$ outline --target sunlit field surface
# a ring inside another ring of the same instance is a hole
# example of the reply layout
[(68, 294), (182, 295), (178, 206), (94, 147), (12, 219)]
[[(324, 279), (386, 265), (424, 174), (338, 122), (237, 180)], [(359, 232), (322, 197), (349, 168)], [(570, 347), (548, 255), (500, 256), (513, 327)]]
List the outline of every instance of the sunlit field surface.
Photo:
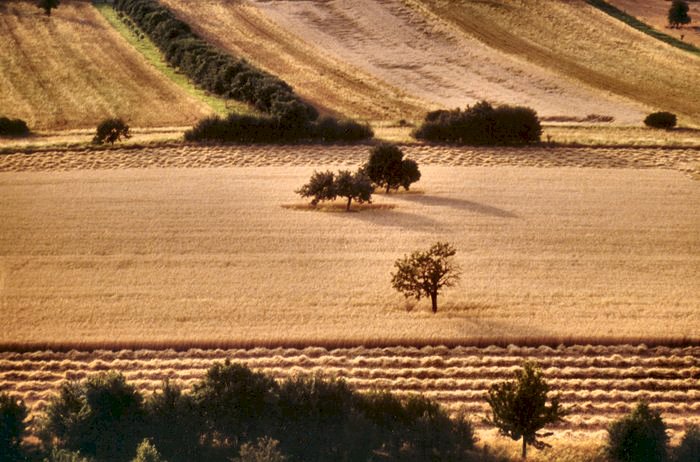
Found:
[[(162, 341), (182, 345), (198, 342), (336, 344), (364, 342), (483, 342), (512, 339), (547, 342), (562, 339), (636, 341), (697, 336), (700, 331), (700, 227), (700, 184), (683, 173), (663, 170), (422, 166), (423, 177), (411, 194), (376, 195), (375, 203), (393, 206), (351, 213), (303, 211), (282, 207), (302, 203), (295, 193), (316, 167), (286, 167), (138, 169), (0, 174), (0, 291), (4, 324), (0, 338), (5, 343), (83, 342), (133, 344)], [(441, 295), (438, 315), (431, 314), (427, 302), (407, 302), (389, 286), (393, 262), (408, 252), (428, 246), (438, 240), (449, 241), (458, 249), (457, 260), (464, 272), (460, 284)]]

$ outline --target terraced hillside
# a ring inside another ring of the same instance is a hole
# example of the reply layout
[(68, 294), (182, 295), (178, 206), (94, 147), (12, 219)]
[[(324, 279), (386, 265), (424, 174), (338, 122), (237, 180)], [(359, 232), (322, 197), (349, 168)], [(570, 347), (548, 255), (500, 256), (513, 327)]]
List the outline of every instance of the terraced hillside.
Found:
[(166, 378), (190, 388), (215, 361), (232, 360), (280, 379), (296, 375), (316, 374), (344, 378), (355, 390), (390, 390), (400, 395), (419, 393), (437, 400), (453, 412), (465, 410), (479, 429), (486, 430), (482, 419), (487, 413), (486, 392), (492, 383), (510, 378), (525, 359), (534, 360), (540, 365), (553, 391), (561, 394), (562, 401), (572, 412), (565, 422), (555, 429), (559, 436), (600, 437), (609, 423), (628, 411), (640, 400), (645, 399), (662, 412), (665, 421), (673, 432), (681, 432), (691, 423), (700, 423), (700, 348), (647, 347), (643, 345), (618, 346), (520, 347), (400, 347), (368, 348), (364, 347), (329, 349), (319, 347), (293, 348), (264, 348), (217, 350), (192, 349), (180, 352), (172, 350), (71, 351), (67, 352), (38, 351), (27, 353), (0, 352), (0, 389), (21, 396), (35, 415), (43, 409), (64, 380), (81, 380), (90, 374), (111, 370), (119, 371), (140, 390), (150, 392), (158, 389)]
[(161, 127), (190, 125), (200, 118), (212, 112), (210, 108), (187, 94), (155, 69), (115, 31), (89, 2), (77, 1), (63, 1), (48, 19), (33, 2), (12, 0), (0, 2), (0, 109), (0, 115), (22, 118), (34, 129), (94, 128), (101, 119), (110, 116), (123, 116), (132, 126), (147, 127)]

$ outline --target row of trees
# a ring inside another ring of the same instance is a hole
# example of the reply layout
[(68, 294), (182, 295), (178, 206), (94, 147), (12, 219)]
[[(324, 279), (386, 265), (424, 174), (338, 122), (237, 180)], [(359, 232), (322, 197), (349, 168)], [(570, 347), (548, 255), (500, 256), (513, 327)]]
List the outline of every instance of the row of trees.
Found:
[[(89, 377), (83, 382), (64, 382), (58, 396), (52, 398), (40, 423), (39, 436), (43, 446), (30, 451), (23, 443), (27, 410), (24, 404), (6, 394), (0, 394), (0, 460), (7, 462), (38, 460), (49, 462), (86, 462), (99, 461), (170, 462), (199, 460), (244, 462), (323, 461), (335, 460), (344, 461), (462, 462), (503, 460), (475, 450), (475, 438), (471, 423), (462, 414), (452, 419), (437, 403), (416, 395), (401, 400), (388, 392), (356, 393), (342, 381), (315, 377), (288, 379), (280, 383), (243, 366), (227, 362), (215, 364), (188, 394), (166, 380), (160, 390), (145, 398), (118, 373), (104, 373)], [(486, 421), (498, 428), (500, 434), (522, 443), (522, 459), (526, 458), (528, 445), (540, 449), (550, 446), (541, 439), (552, 433), (537, 433), (545, 427), (562, 421), (572, 411), (562, 407), (558, 396), (549, 397), (550, 388), (536, 364), (527, 361), (512, 379), (491, 385), (486, 399), (492, 411)], [(690, 426), (678, 448), (669, 448), (665, 423), (658, 412), (642, 401), (631, 413), (616, 421), (609, 427), (605, 455), (612, 462), (697, 462), (700, 455), (700, 429)]]
[[(91, 376), (80, 382), (67, 382), (62, 385), (58, 395), (52, 398), (38, 424), (38, 433), (42, 446), (34, 451), (38, 460), (54, 452), (53, 462), (60, 460), (93, 460), (101, 462), (125, 462), (134, 459), (138, 446), (153, 446), (141, 448), (139, 452), (156, 454), (169, 462), (218, 461), (226, 462), (269, 445), (269, 439), (275, 439), (277, 449), (289, 462), (366, 461), (473, 461), (474, 438), (472, 426), (465, 417), (450, 418), (444, 409), (435, 402), (417, 395), (402, 400), (388, 392), (360, 393), (351, 390), (344, 381), (314, 377), (297, 377), (278, 382), (271, 377), (250, 370), (243, 366), (227, 362), (215, 364), (189, 393), (166, 381), (161, 389), (145, 398), (118, 373), (107, 373)], [(23, 404), (7, 395), (0, 395), (0, 461), (22, 461), (31, 454), (21, 443), (25, 433), (24, 422), (27, 412)]]

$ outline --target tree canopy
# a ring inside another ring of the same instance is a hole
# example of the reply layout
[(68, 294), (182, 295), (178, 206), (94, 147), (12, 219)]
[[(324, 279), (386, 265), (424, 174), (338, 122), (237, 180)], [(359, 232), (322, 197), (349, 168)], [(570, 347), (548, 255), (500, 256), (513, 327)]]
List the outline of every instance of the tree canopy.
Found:
[(560, 421), (568, 413), (560, 406), (558, 396), (551, 398), (551, 404), (547, 405), (547, 395), (550, 390), (548, 385), (544, 380), (540, 370), (533, 362), (525, 362), (521, 370), (515, 372), (515, 380), (498, 383), (491, 386), (488, 393), (487, 401), (491, 407), (492, 415), (486, 420), (499, 429), (499, 433), (515, 440), (522, 439), (522, 457), (526, 458), (528, 445), (540, 449), (549, 446), (540, 439), (552, 434), (538, 434), (537, 432), (545, 426)]
[(668, 12), (668, 19), (670, 27), (678, 28), (682, 25), (688, 24), (691, 22), (691, 18), (688, 13), (689, 11), (689, 7), (687, 2), (682, 0), (673, 0)]
[(417, 251), (396, 261), (394, 265), (397, 269), (396, 273), (392, 273), (392, 286), (407, 298), (411, 297), (419, 300), (424, 297), (430, 297), (433, 314), (438, 310), (437, 299), (440, 290), (444, 287), (451, 287), (459, 280), (460, 270), (458, 266), (453, 260), (456, 251), (450, 243), (438, 242), (426, 251)]

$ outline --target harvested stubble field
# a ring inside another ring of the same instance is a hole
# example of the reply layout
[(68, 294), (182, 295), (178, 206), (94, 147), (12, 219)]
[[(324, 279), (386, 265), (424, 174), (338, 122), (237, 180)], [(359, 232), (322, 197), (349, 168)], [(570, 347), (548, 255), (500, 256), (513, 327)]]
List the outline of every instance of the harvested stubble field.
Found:
[[(700, 183), (677, 170), (697, 170), (699, 150), (686, 150), (511, 150), (408, 147), (407, 154), (422, 164), (423, 177), (415, 194), (377, 195), (376, 203), (395, 207), (351, 213), (314, 213), (283, 208), (301, 202), (294, 192), (316, 169), (336, 165), (358, 165), (367, 155), (367, 147), (172, 147), (154, 151), (118, 150), (5, 155), (0, 161), (0, 232), (2, 310), (6, 319), (0, 342), (136, 342), (145, 341), (342, 342), (519, 339), (653, 339), (695, 337), (700, 330), (698, 204), (700, 200)], [(390, 272), (396, 258), (441, 239), (455, 244), (464, 275), (458, 287), (445, 292), (438, 316), (431, 315), (425, 302), (411, 305), (389, 287)], [(140, 166), (233, 166), (246, 168), (124, 168)]]
[(560, 393), (563, 404), (571, 409), (571, 415), (555, 429), (558, 439), (567, 440), (603, 437), (607, 424), (630, 410), (638, 400), (646, 399), (660, 410), (673, 435), (678, 436), (691, 422), (700, 423), (700, 347), (597, 346), (511, 347), (394, 347), (372, 348), (361, 347), (328, 349), (320, 347), (284, 348), (157, 350), (37, 351), (25, 353), (0, 352), (0, 389), (23, 397), (34, 415), (40, 412), (64, 380), (80, 380), (91, 374), (112, 370), (122, 372), (130, 383), (147, 393), (158, 389), (166, 378), (179, 383), (188, 388), (203, 377), (205, 372), (214, 362), (229, 359), (281, 379), (296, 375), (315, 375), (344, 378), (355, 390), (390, 390), (400, 395), (419, 393), (437, 400), (452, 412), (466, 411), (483, 435), (491, 439), (493, 433), (484, 426), (483, 418), (487, 413), (486, 392), (491, 384), (509, 378), (525, 359), (538, 361), (554, 392)]
[(671, 3), (665, 1), (651, 0), (608, 0), (609, 3), (615, 6), (623, 11), (652, 26), (656, 29), (674, 37), (683, 40), (696, 46), (700, 47), (700, 27), (697, 22), (700, 22), (700, 4), (696, 1), (689, 2), (689, 14), (692, 19), (692, 23), (679, 29), (673, 29), (668, 26), (668, 11)]
[(134, 127), (160, 127), (190, 125), (214, 111), (203, 103), (188, 94), (158, 71), (115, 30), (89, 2), (81, 1), (63, 2), (48, 19), (34, 2), (12, 0), (0, 2), (0, 50), (0, 115), (25, 119), (33, 130), (95, 127), (98, 121), (109, 116), (123, 117)]

